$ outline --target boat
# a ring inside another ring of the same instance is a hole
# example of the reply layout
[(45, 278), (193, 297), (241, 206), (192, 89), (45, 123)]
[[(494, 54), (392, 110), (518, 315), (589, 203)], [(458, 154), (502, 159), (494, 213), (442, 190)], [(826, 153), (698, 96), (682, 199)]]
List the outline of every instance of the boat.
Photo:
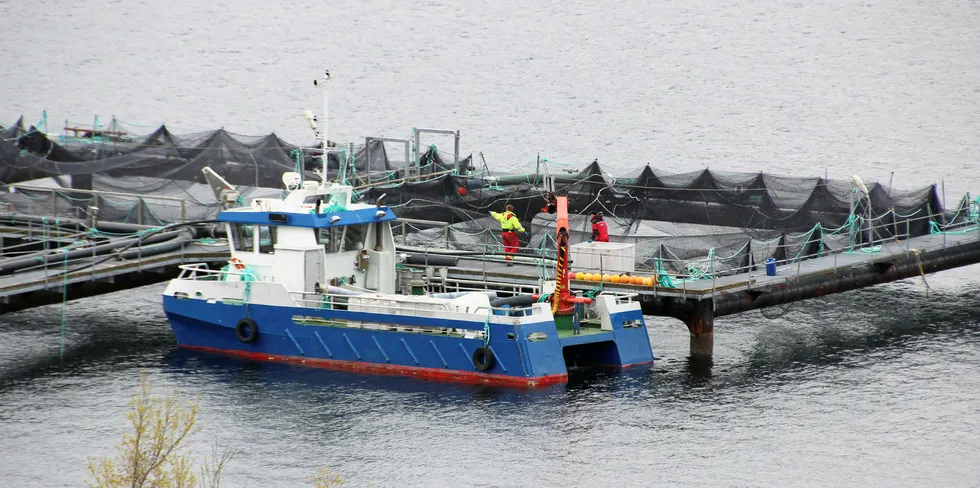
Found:
[(222, 269), (211, 269), (204, 263), (182, 265), (180, 276), (170, 281), (163, 294), (163, 308), (181, 348), (246, 358), (377, 374), (391, 374), (446, 381), (526, 387), (535, 387), (567, 382), (569, 366), (601, 366), (624, 367), (652, 363), (654, 358), (637, 295), (602, 291), (590, 296), (569, 289), (567, 199), (556, 196), (558, 255), (554, 280), (542, 281), (539, 293), (484, 289), (436, 293), (421, 283), (397, 253), (391, 224), (398, 218), (382, 199), (369, 203), (352, 203), (353, 187), (333, 181), (302, 181), (298, 172), (282, 175), (287, 194), (281, 199), (255, 199), (244, 207), (233, 188), (208, 169), (204, 171), (225, 208), (216, 217), (227, 233), (230, 259)]
[(544, 283), (545, 294), (519, 294), (503, 297), (493, 290), (433, 294), (405, 278), (410, 275), (400, 270), (391, 226), (397, 216), (380, 201), (373, 204), (351, 202), (352, 187), (330, 182), (293, 190), (283, 199), (255, 199), (249, 206), (222, 210), (216, 220), (225, 226), (231, 258), (223, 269), (211, 269), (204, 263), (182, 265), (180, 276), (170, 281), (163, 295), (163, 307), (180, 347), (253, 359), (286, 362), (343, 370), (403, 375), (450, 381), (532, 387), (567, 382), (569, 364), (625, 367), (653, 362), (653, 355), (639, 303), (632, 294), (601, 293), (592, 298), (572, 293), (568, 288), (567, 255), (567, 217), (562, 196), (558, 198), (559, 279)]

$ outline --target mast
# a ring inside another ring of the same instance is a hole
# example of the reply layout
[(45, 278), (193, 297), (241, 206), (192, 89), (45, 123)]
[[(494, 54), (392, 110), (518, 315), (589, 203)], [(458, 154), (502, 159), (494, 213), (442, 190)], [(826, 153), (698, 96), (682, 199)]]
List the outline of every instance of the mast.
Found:
[[(323, 80), (319, 85), (322, 89), (323, 95), (322, 129), (318, 134), (320, 141), (322, 151), (321, 168), (322, 182), (326, 185), (328, 172), (328, 130), (329, 126), (328, 119), (328, 94), (327, 83), (331, 78), (329, 70), (325, 70)], [(317, 86), (317, 80), (314, 80), (314, 85)]]

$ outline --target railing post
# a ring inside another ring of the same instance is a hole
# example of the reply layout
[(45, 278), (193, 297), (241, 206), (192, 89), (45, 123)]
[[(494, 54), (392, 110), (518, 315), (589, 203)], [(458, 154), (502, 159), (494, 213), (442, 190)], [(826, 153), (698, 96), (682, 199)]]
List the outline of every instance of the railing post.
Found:
[(910, 242), (911, 238), (910, 229), (910, 219), (906, 218), (906, 249), (907, 255), (910, 251)]
[(459, 161), (460, 135), (458, 130), (456, 130), (454, 135), (455, 139), (454, 150), (454, 167), (458, 168)]
[(947, 231), (946, 224), (946, 218), (947, 206), (946, 201), (945, 182), (943, 177), (942, 184), (942, 203), (943, 207), (942, 220), (943, 228), (942, 226), (943, 238), (943, 248), (945, 252), (947, 246), (947, 242), (946, 231)]
[(716, 281), (714, 269), (714, 252), (712, 249), (709, 262), (709, 269), (711, 273), (712, 277), (712, 297), (714, 297), (716, 284)]
[(891, 212), (893, 227), (893, 236), (896, 241), (899, 239), (898, 235), (898, 231), (897, 218), (895, 212), (894, 207), (891, 207)]

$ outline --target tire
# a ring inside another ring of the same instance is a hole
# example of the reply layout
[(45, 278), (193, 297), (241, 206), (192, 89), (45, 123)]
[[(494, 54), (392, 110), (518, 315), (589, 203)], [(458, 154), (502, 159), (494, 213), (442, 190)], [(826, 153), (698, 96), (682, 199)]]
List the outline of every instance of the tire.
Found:
[(484, 372), (489, 370), (493, 366), (494, 360), (494, 355), (492, 351), (489, 347), (479, 347), (474, 351), (472, 359), (475, 368), (479, 371)]
[(259, 332), (256, 322), (248, 318), (242, 318), (236, 325), (235, 329), (236, 335), (239, 341), (246, 344), (251, 344), (257, 340)]

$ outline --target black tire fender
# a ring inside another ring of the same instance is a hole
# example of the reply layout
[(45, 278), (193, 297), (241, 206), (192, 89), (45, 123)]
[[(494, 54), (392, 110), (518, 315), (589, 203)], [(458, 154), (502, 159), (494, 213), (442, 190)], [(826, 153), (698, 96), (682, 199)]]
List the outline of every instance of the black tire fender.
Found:
[(249, 318), (243, 318), (235, 325), (235, 332), (239, 341), (246, 344), (250, 344), (256, 341), (260, 332), (255, 321)]
[(493, 366), (494, 360), (494, 355), (492, 351), (489, 347), (479, 347), (473, 352), (472, 360), (475, 368), (479, 371), (486, 372)]

